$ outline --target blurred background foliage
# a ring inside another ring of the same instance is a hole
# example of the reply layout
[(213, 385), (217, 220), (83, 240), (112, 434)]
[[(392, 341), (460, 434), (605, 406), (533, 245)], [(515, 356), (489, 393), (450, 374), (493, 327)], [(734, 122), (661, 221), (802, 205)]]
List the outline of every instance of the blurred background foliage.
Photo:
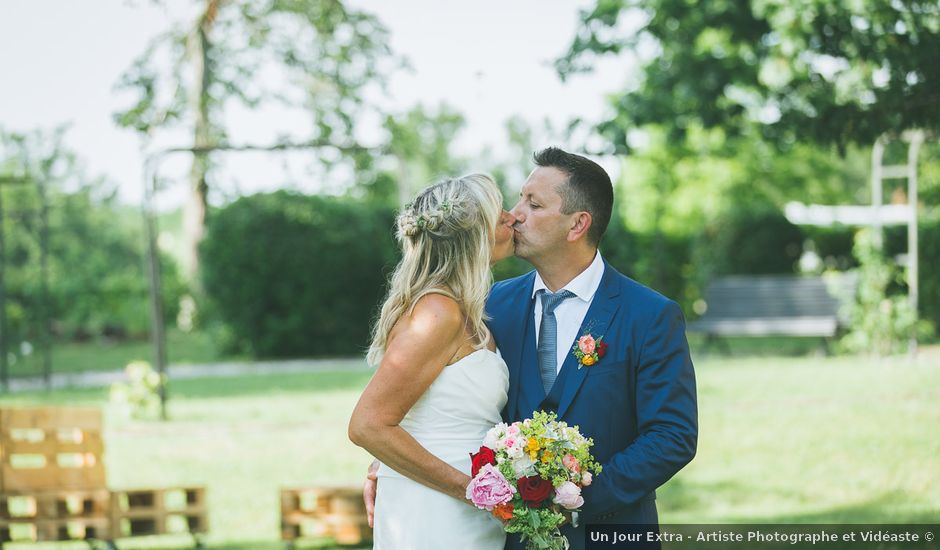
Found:
[[(510, 208), (529, 169), (532, 151), (551, 144), (619, 162), (614, 219), (601, 245), (602, 254), (620, 271), (679, 301), (690, 319), (708, 281), (720, 275), (842, 271), (872, 265), (876, 257), (853, 252), (858, 228), (795, 226), (782, 215), (786, 203), (869, 205), (872, 140), (913, 128), (940, 131), (940, 7), (929, 1), (722, 0), (699, 5), (680, 0), (599, 0), (584, 12), (569, 49), (554, 63), (561, 78), (593, 69), (604, 56), (630, 54), (640, 62), (637, 77), (610, 98), (610, 118), (597, 121), (575, 120), (563, 130), (515, 117), (505, 122), (505, 150), (483, 145), (474, 155), (456, 153), (452, 146), (472, 115), (445, 104), (392, 111), (369, 99), (368, 88), (381, 86), (403, 62), (389, 49), (387, 30), (377, 18), (337, 2), (302, 1), (226, 2), (206, 0), (194, 20), (156, 39), (120, 79), (118, 90), (133, 97), (114, 121), (137, 132), (145, 145), (166, 128), (183, 128), (195, 147), (227, 143), (226, 109), (235, 104), (251, 110), (275, 103), (309, 118), (310, 135), (282, 137), (315, 145), (315, 161), (328, 168), (315, 177), (342, 179), (341, 192), (312, 197), (284, 190), (211, 203), (207, 197), (227, 184), (212, 178), (212, 155), (197, 155), (187, 178), (190, 194), (183, 209), (160, 213), (165, 318), (176, 336), (192, 334), (229, 356), (284, 357), (361, 354), (387, 275), (400, 255), (391, 233), (395, 209), (424, 185), (444, 175), (484, 170), (497, 177)], [(6, 309), (14, 359), (28, 354), (45, 322), (59, 345), (144, 341), (150, 324), (140, 210), (115, 201), (115, 182), (89, 176), (57, 132), (0, 133), (0, 175), (20, 175), (28, 184), (0, 186), (4, 208)], [(920, 166), (920, 317), (940, 324), (940, 196), (940, 147), (933, 139), (922, 150)], [(48, 211), (48, 301), (40, 304), (41, 224), (42, 182)], [(904, 227), (888, 227), (879, 257), (891, 265), (907, 250)], [(368, 115), (380, 120), (381, 143), (367, 147), (357, 140), (357, 124)], [(524, 261), (509, 259), (493, 268), (497, 280), (529, 271)], [(906, 182), (893, 179), (884, 190), (887, 202), (906, 202)], [(902, 144), (890, 143), (885, 162), (901, 163), (906, 153)], [(904, 284), (894, 277), (881, 290), (888, 297), (904, 295)], [(284, 77), (268, 80), (253, 77), (266, 67)]]

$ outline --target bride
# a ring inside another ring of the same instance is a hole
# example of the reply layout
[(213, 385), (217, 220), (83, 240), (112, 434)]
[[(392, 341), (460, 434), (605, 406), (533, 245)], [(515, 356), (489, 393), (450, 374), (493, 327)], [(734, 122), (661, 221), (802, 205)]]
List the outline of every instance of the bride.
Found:
[(381, 461), (375, 509), (374, 548), (387, 550), (452, 548), (502, 550), (505, 537), (500, 521), (472, 506), (464, 495), (470, 479), (470, 453), (477, 451), (487, 430), (500, 421), (500, 412), (507, 400), (508, 371), (484, 322), (484, 304), (491, 285), (490, 264), (513, 253), (513, 216), (502, 210), (500, 192), (491, 177), (477, 174), (442, 181), (425, 189), (397, 218), (397, 233), (404, 255), (391, 278), (390, 289), (375, 327), (367, 360), (378, 368), (361, 396), (349, 422), (349, 438)]

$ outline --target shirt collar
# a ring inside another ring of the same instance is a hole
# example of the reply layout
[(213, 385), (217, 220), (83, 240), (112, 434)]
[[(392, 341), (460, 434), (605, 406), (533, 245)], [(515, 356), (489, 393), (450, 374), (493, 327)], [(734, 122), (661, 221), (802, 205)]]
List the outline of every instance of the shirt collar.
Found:
[[(562, 288), (571, 292), (580, 299), (586, 302), (590, 302), (600, 285), (604, 270), (604, 262), (598, 249), (594, 259), (587, 269), (584, 270), (567, 284)], [(533, 300), (540, 289), (548, 289), (538, 272), (536, 272), (535, 277), (532, 294)]]

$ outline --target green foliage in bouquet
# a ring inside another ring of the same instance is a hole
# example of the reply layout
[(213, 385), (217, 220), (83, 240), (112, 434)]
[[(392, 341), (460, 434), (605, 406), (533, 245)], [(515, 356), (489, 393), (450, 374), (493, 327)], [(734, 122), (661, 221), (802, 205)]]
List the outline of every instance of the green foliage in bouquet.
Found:
[(558, 530), (566, 522), (565, 509), (553, 498), (563, 484), (575, 484), (580, 492), (581, 486), (590, 484), (592, 476), (600, 473), (602, 468), (589, 452), (594, 440), (582, 436), (578, 428), (558, 420), (554, 412), (535, 411), (532, 418), (512, 425), (520, 427), (519, 439), (523, 441), (523, 460), (531, 461), (531, 466), (520, 472), (517, 460), (497, 459), (499, 472), (511, 481), (520, 478), (520, 473), (526, 476), (536, 476), (551, 483), (553, 489), (550, 496), (538, 504), (526, 501), (522, 489), (515, 493), (511, 502), (513, 511), (504, 528), (507, 532), (520, 534), (530, 550), (562, 549), (567, 548), (567, 542)]

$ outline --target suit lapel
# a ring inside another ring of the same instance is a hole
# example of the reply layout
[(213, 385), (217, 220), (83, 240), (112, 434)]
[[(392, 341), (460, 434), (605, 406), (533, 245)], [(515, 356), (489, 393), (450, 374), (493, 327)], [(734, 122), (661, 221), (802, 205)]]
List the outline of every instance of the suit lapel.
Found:
[(507, 317), (509, 330), (507, 330), (510, 340), (505, 347), (506, 353), (504, 357), (510, 374), (510, 389), (508, 415), (511, 421), (517, 417), (518, 399), (520, 391), (520, 385), (526, 383), (525, 364), (528, 347), (534, 347), (534, 336), (530, 336), (532, 320), (532, 305), (531, 294), (534, 281), (534, 271), (520, 286), (519, 292), (510, 293), (510, 301), (502, 310)]
[[(601, 283), (577, 334), (577, 339), (589, 332), (596, 338), (606, 334), (613, 318), (619, 309), (621, 303), (613, 298), (620, 294), (620, 283), (611, 267), (605, 261), (605, 268)], [(562, 367), (558, 382), (563, 385), (557, 413), (561, 419), (569, 407), (588, 374), (590, 367), (583, 367), (579, 369), (573, 353), (568, 353)], [(571, 349), (575, 342), (569, 342), (565, 344)]]

